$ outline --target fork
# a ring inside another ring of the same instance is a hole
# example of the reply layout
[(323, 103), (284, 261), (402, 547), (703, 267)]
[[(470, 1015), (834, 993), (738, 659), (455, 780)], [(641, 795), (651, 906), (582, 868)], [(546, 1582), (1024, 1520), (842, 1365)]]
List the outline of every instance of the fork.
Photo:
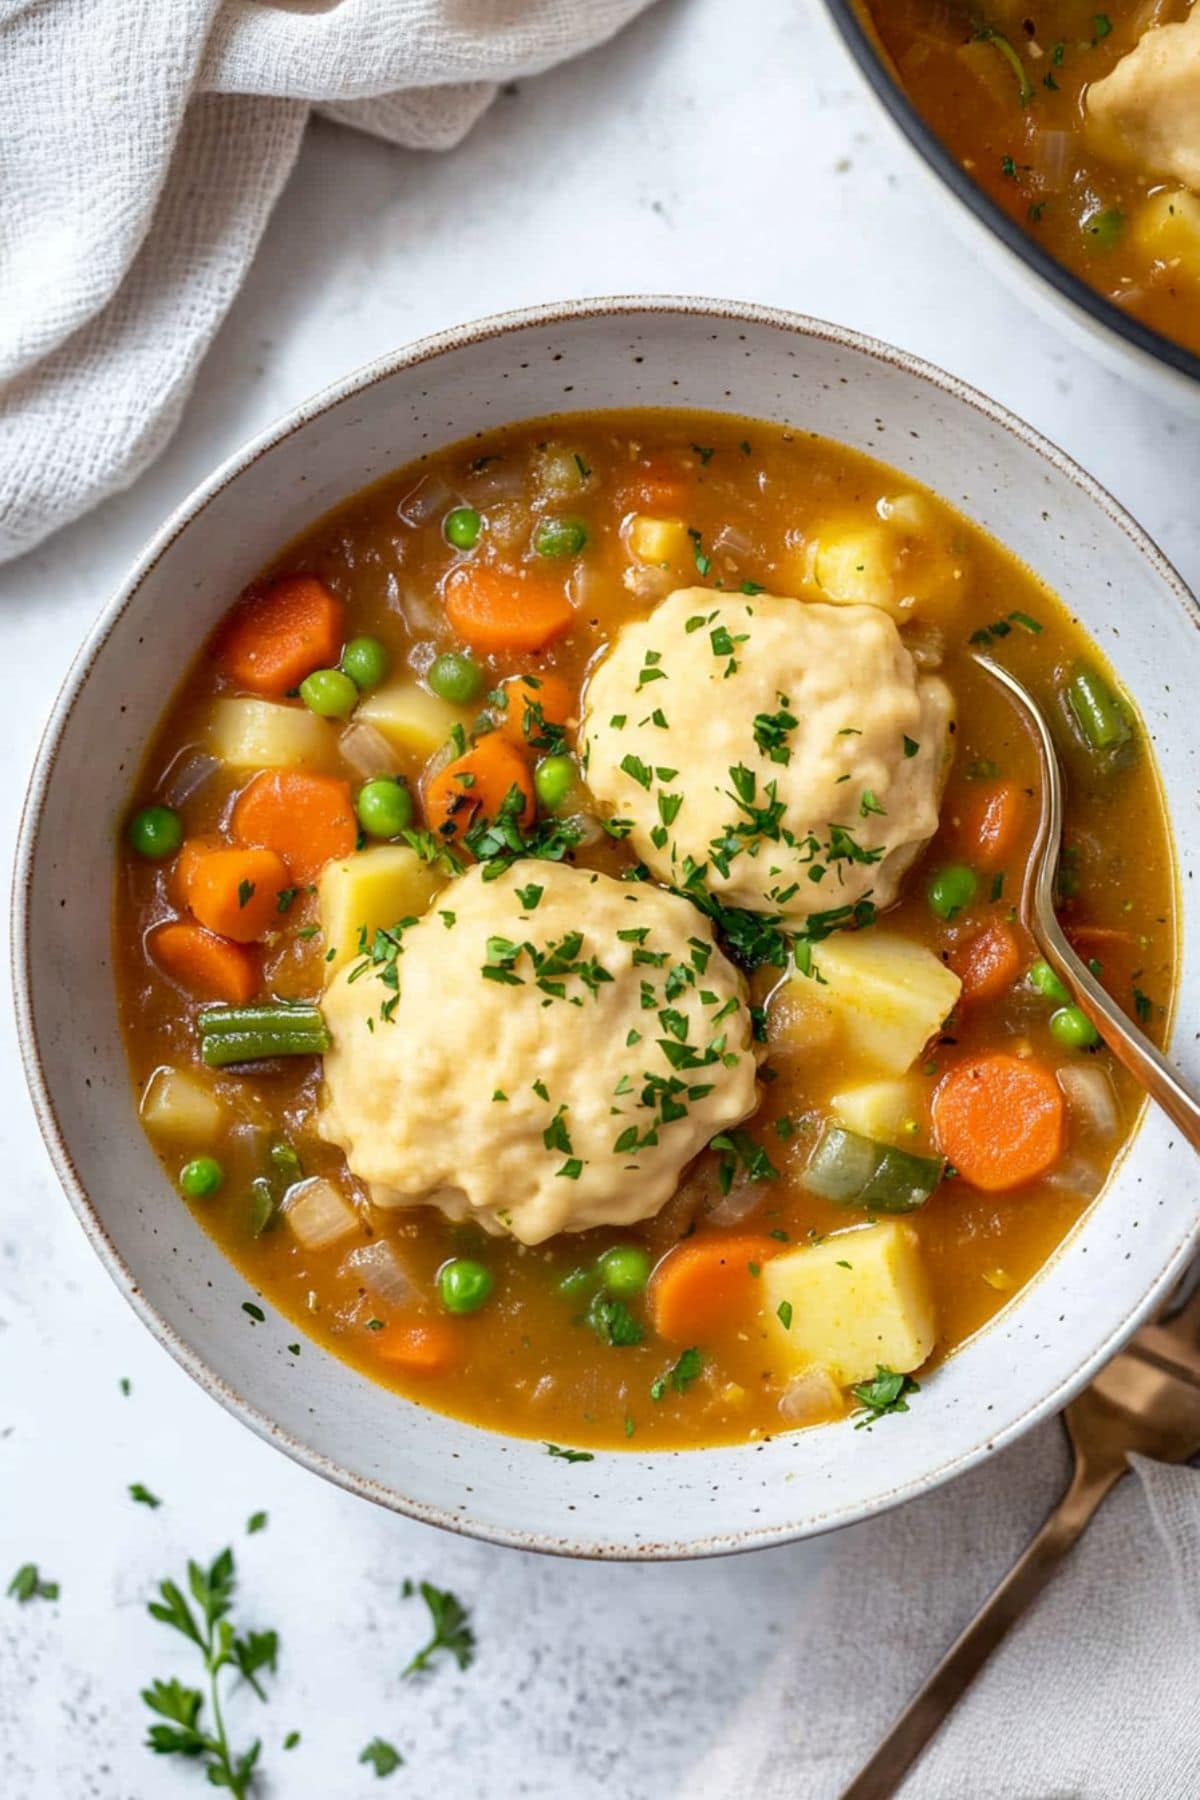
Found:
[(1200, 1287), (1172, 1319), (1144, 1326), (1064, 1410), (1063, 1421), (1073, 1454), (1073, 1474), (1066, 1492), (1028, 1547), (895, 1722), (882, 1744), (844, 1791), (840, 1800), (884, 1800), (896, 1793), (906, 1774), (997, 1646), (1045, 1586), (1111, 1490), (1128, 1471), (1131, 1452), (1169, 1463), (1185, 1462), (1200, 1453)]

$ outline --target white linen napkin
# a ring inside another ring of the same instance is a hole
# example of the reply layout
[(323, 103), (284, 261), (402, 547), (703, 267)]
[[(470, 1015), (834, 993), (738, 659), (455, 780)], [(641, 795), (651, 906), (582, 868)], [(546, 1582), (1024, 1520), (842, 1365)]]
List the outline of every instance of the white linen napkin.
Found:
[(614, 34), (647, 0), (0, 0), (0, 562), (17, 555), (136, 477), (163, 447), (177, 424), (198, 366), (246, 272), (267, 220), (293, 165), (310, 109), (410, 148), (447, 149), (460, 141), (507, 80), (536, 73)]
[[(1195, 1800), (1200, 1793), (1200, 1471), (1135, 1459), (1134, 1470), (1105, 1501), (1085, 1536), (952, 1714), (902, 1787), (903, 1800)], [(755, 1692), (688, 1785), (689, 1800), (835, 1800), (942, 1654), (1019, 1555), (1065, 1489), (1070, 1458), (1061, 1424), (1054, 1420), (945, 1488), (841, 1535), (800, 1616), (781, 1619), (783, 1646)], [(886, 1430), (898, 1420), (882, 1420), (873, 1430), (880, 1456), (887, 1458)]]

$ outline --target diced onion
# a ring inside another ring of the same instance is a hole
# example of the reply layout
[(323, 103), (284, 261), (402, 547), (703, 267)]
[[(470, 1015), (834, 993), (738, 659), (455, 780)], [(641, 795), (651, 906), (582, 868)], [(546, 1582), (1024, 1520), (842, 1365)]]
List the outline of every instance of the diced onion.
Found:
[(578, 834), (573, 843), (573, 848), (585, 848), (603, 841), (607, 835), (598, 818), (593, 813), (580, 811), (571, 814), (561, 822), (565, 827)]
[(374, 776), (396, 774), (400, 768), (400, 762), (386, 737), (372, 725), (360, 721), (348, 725), (339, 736), (339, 748), (342, 758), (354, 771), (366, 780)]
[(163, 802), (173, 808), (180, 808), (203, 786), (208, 782), (220, 766), (218, 759), (204, 751), (193, 750), (181, 753), (169, 770), (162, 787)]
[(838, 1416), (846, 1409), (843, 1396), (829, 1369), (823, 1365), (813, 1364), (802, 1370), (790, 1380), (778, 1403), (779, 1414), (791, 1424), (818, 1423)]
[(325, 1177), (316, 1177), (293, 1184), (288, 1190), (280, 1208), (291, 1231), (303, 1247), (310, 1250), (322, 1249), (357, 1229), (360, 1223), (358, 1216), (336, 1185)]
[(919, 668), (937, 669), (945, 659), (945, 633), (940, 627), (926, 623), (905, 625), (901, 639)]
[(761, 1185), (750, 1181), (734, 1182), (730, 1189), (706, 1214), (708, 1222), (719, 1227), (726, 1227), (740, 1224), (761, 1205), (764, 1198)]
[(726, 524), (720, 527), (712, 541), (712, 549), (714, 553), (723, 553), (738, 557), (752, 557), (761, 554), (761, 546), (755, 544), (751, 538), (738, 527)]
[(450, 511), (456, 502), (457, 496), (438, 475), (426, 475), (420, 480), (399, 503), (397, 509), (398, 516), (410, 526), (420, 527)]
[(1064, 1065), (1057, 1072), (1058, 1083), (1073, 1114), (1081, 1125), (1102, 1134), (1109, 1135), (1115, 1133), (1120, 1123), (1117, 1099), (1110, 1077), (1103, 1067), (1092, 1064)]
[(497, 502), (521, 497), (525, 489), (527, 472), (521, 463), (501, 458), (488, 464), (486, 469), (473, 476), (469, 485), (469, 493), (472, 503), (478, 507)]
[(1067, 187), (1071, 175), (1072, 154), (1079, 132), (1061, 130), (1041, 130), (1033, 134), (1028, 150), (1029, 167), (1036, 182), (1046, 191), (1059, 194)]
[(350, 1253), (341, 1264), (339, 1273), (355, 1280), (376, 1298), (388, 1304), (398, 1306), (413, 1298), (413, 1287), (392, 1246), (386, 1241), (378, 1240)]
[(1069, 1158), (1060, 1163), (1043, 1179), (1048, 1188), (1083, 1199), (1089, 1199), (1099, 1192), (1104, 1178), (1102, 1169), (1090, 1159), (1081, 1156)]

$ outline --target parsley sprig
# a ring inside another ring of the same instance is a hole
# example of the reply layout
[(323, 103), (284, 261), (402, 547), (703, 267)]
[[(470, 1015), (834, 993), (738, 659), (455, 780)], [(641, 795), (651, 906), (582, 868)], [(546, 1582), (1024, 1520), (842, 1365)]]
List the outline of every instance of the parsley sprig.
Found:
[[(159, 1755), (175, 1754), (202, 1761), (209, 1784), (244, 1800), (251, 1792), (262, 1743), (257, 1739), (240, 1755), (231, 1749), (222, 1713), (219, 1677), (224, 1670), (232, 1667), (263, 1701), (267, 1699), (258, 1677), (264, 1671), (275, 1673), (279, 1641), (274, 1630), (237, 1633), (230, 1619), (236, 1590), (236, 1572), (232, 1551), (226, 1547), (207, 1568), (192, 1560), (187, 1565), (187, 1585), (195, 1610), (178, 1585), (168, 1577), (159, 1584), (160, 1599), (148, 1603), (151, 1616), (180, 1633), (199, 1650), (208, 1680), (208, 1692), (182, 1684), (178, 1679), (158, 1680), (142, 1692), (142, 1699), (160, 1718), (150, 1726), (146, 1746)], [(211, 1724), (203, 1721), (205, 1704), (210, 1708)]]
[(909, 1375), (895, 1372), (883, 1365), (877, 1365), (875, 1377), (854, 1385), (851, 1390), (854, 1397), (866, 1411), (864, 1416), (856, 1422), (855, 1429), (870, 1428), (878, 1419), (893, 1413), (908, 1412), (907, 1396), (920, 1392), (919, 1384)]
[(466, 1670), (474, 1660), (475, 1642), (469, 1611), (451, 1591), (439, 1589), (425, 1580), (417, 1586), (406, 1580), (401, 1593), (407, 1598), (418, 1592), (428, 1608), (432, 1630), (429, 1640), (415, 1654), (401, 1673), (406, 1678), (427, 1671), (432, 1667), (434, 1657), (443, 1650), (452, 1657), (460, 1670)]

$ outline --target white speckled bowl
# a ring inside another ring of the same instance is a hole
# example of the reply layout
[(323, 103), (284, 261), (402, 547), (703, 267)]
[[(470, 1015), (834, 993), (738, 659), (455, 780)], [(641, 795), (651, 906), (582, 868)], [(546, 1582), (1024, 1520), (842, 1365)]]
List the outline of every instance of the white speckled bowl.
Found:
[[(296, 1328), (273, 1313), (256, 1326), (241, 1309), (252, 1293), (171, 1190), (138, 1125), (119, 1036), (109, 950), (97, 901), (112, 890), (112, 845), (144, 744), (187, 659), (243, 584), (280, 546), (336, 502), (412, 458), (479, 429), (555, 411), (621, 405), (691, 405), (786, 422), (872, 452), (928, 483), (1005, 542), (1056, 587), (1119, 667), (1153, 738), (1178, 837), (1184, 902), (1191, 902), (1200, 766), (1193, 697), (1200, 687), (1198, 606), (1157, 550), (1096, 484), (1045, 441), (968, 388), (913, 359), (830, 326), (760, 308), (679, 299), (581, 301), (457, 329), (404, 350), (310, 401), (223, 466), (169, 520), (99, 620), (70, 673), (42, 743), (23, 821), (15, 884), (14, 945), (20, 1033), (38, 1118), (60, 1178), (101, 1260), (148, 1326), (201, 1384), (249, 1425), (315, 1471), (410, 1515), (507, 1544), (579, 1555), (670, 1558), (757, 1547), (847, 1524), (928, 1489), (967, 1467), (1065, 1403), (1166, 1292), (1185, 1264), (1200, 1227), (1193, 1163), (1159, 1115), (1147, 1117), (1105, 1193), (1042, 1275), (1001, 1317), (930, 1378), (909, 1414), (868, 1435), (839, 1425), (738, 1447), (674, 1453), (598, 1453), (590, 1464), (549, 1459), (539, 1443), (492, 1435), (399, 1399), (307, 1342), (300, 1359), (285, 1352)], [(1189, 904), (1176, 1042), (1191, 1049), (1200, 1031), (1199, 913)]]

